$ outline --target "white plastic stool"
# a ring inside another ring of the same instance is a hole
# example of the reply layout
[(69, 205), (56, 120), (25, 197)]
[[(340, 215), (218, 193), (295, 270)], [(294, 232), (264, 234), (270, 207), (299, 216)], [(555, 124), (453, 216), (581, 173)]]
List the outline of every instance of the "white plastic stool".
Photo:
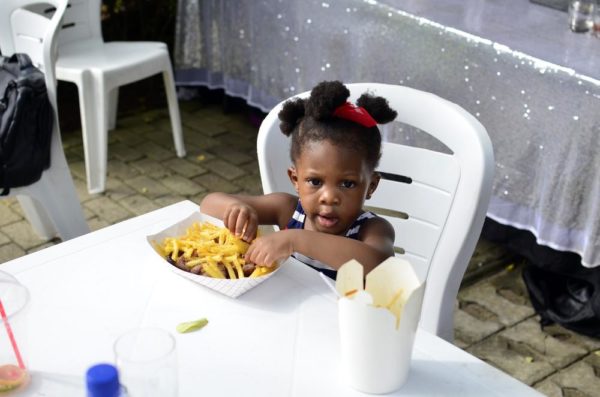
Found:
[(88, 191), (92, 193), (100, 193), (106, 189), (108, 130), (115, 128), (119, 87), (157, 74), (162, 73), (167, 98), (176, 153), (180, 157), (185, 156), (185, 152), (181, 122), (172, 69), (166, 44), (159, 42), (104, 42), (101, 31), (100, 12), (101, 0), (72, 0), (65, 14), (63, 28), (60, 33), (56, 73), (58, 79), (76, 84), (78, 88)]

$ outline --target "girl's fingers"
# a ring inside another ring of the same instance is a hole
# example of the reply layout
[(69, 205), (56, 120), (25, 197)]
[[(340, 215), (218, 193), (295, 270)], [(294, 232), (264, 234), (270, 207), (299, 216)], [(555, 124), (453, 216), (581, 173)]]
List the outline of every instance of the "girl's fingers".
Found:
[(261, 265), (269, 267), (271, 267), (271, 266), (274, 261), (270, 255), (265, 255), (265, 256), (262, 261)]
[(254, 243), (250, 245), (248, 249), (244, 255), (244, 259), (248, 262), (257, 263), (253, 260), (256, 244), (256, 240)]
[(258, 264), (256, 265), (264, 266), (266, 263), (266, 259), (267, 255), (261, 253), (261, 255), (258, 255), (255, 262), (254, 263)]
[[(237, 236), (241, 236), (243, 230), (247, 219), (247, 216), (244, 211), (238, 208), (234, 208), (230, 210), (227, 216), (225, 225), (233, 234)], [(225, 216), (224, 219), (225, 222)]]
[(250, 259), (252, 262), (258, 265), (265, 266), (271, 266), (275, 260), (271, 254), (268, 250), (256, 249), (253, 253)]
[(252, 241), (255, 238), (258, 226), (258, 219), (257, 215), (253, 209), (247, 206), (239, 205), (232, 205), (224, 212), (223, 220), (225, 227), (231, 231), (235, 236), (239, 237), (248, 242)]
[(257, 220), (253, 217), (250, 217), (250, 218), (246, 224), (246, 227), (243, 233), (242, 239), (247, 242), (251, 242), (255, 237), (257, 232), (258, 224)]
[(234, 207), (229, 209), (224, 216), (224, 223), (227, 228), (234, 233), (235, 233), (236, 222), (238, 217), (239, 209)]
[(228, 209), (224, 212), (223, 217), (223, 223), (225, 227), (229, 229), (228, 221), (230, 212), (230, 209)]
[(235, 232), (234, 230), (235, 235), (239, 237), (242, 236), (245, 227), (247, 223), (248, 219), (247, 213), (244, 211), (240, 211), (238, 214), (236, 221), (235, 228)]
[(248, 250), (245, 255), (246, 260), (247, 260), (258, 265), (262, 265), (263, 264), (262, 259), (265, 255), (262, 251), (261, 247), (260, 246), (260, 242), (258, 245), (257, 242), (259, 240), (255, 240), (250, 246)]

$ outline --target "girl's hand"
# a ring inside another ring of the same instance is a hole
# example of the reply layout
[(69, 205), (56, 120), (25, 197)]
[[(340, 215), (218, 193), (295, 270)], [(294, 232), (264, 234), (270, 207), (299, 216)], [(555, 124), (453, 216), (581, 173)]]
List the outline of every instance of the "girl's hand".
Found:
[(284, 230), (260, 237), (253, 241), (245, 255), (245, 259), (250, 262), (270, 267), (278, 260), (287, 258), (294, 252), (292, 240), (292, 231)]
[(230, 231), (243, 240), (250, 243), (256, 236), (258, 225), (258, 215), (255, 209), (249, 205), (241, 202), (237, 202), (227, 207), (224, 214), (223, 219), (224, 224)]

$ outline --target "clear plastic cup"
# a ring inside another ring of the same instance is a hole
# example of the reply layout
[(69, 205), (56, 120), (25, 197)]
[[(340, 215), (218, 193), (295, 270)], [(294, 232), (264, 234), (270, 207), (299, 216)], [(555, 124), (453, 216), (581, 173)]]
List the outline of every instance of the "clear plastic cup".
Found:
[(29, 383), (29, 374), (26, 367), (25, 352), (27, 326), (26, 325), (26, 313), (29, 300), (29, 293), (26, 287), (21, 284), (11, 275), (1, 272), (0, 277), (0, 395), (5, 395), (13, 391), (19, 391)]
[(175, 340), (171, 333), (159, 328), (144, 327), (134, 329), (120, 336), (114, 344), (114, 350), (117, 367), (120, 374), (121, 382), (129, 395), (136, 397), (176, 397), (178, 384), (177, 371), (177, 362)]
[(8, 273), (1, 270), (0, 271), (0, 281), (8, 281), (17, 282), (18, 284), (18, 280), (12, 275)]

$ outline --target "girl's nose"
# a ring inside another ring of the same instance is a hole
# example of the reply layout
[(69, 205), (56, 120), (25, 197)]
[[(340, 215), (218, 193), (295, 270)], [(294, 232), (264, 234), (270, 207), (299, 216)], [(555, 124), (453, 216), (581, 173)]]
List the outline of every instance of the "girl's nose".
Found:
[(323, 204), (332, 205), (339, 204), (339, 196), (337, 193), (337, 189), (333, 188), (325, 187), (323, 187), (320, 197), (320, 203)]

